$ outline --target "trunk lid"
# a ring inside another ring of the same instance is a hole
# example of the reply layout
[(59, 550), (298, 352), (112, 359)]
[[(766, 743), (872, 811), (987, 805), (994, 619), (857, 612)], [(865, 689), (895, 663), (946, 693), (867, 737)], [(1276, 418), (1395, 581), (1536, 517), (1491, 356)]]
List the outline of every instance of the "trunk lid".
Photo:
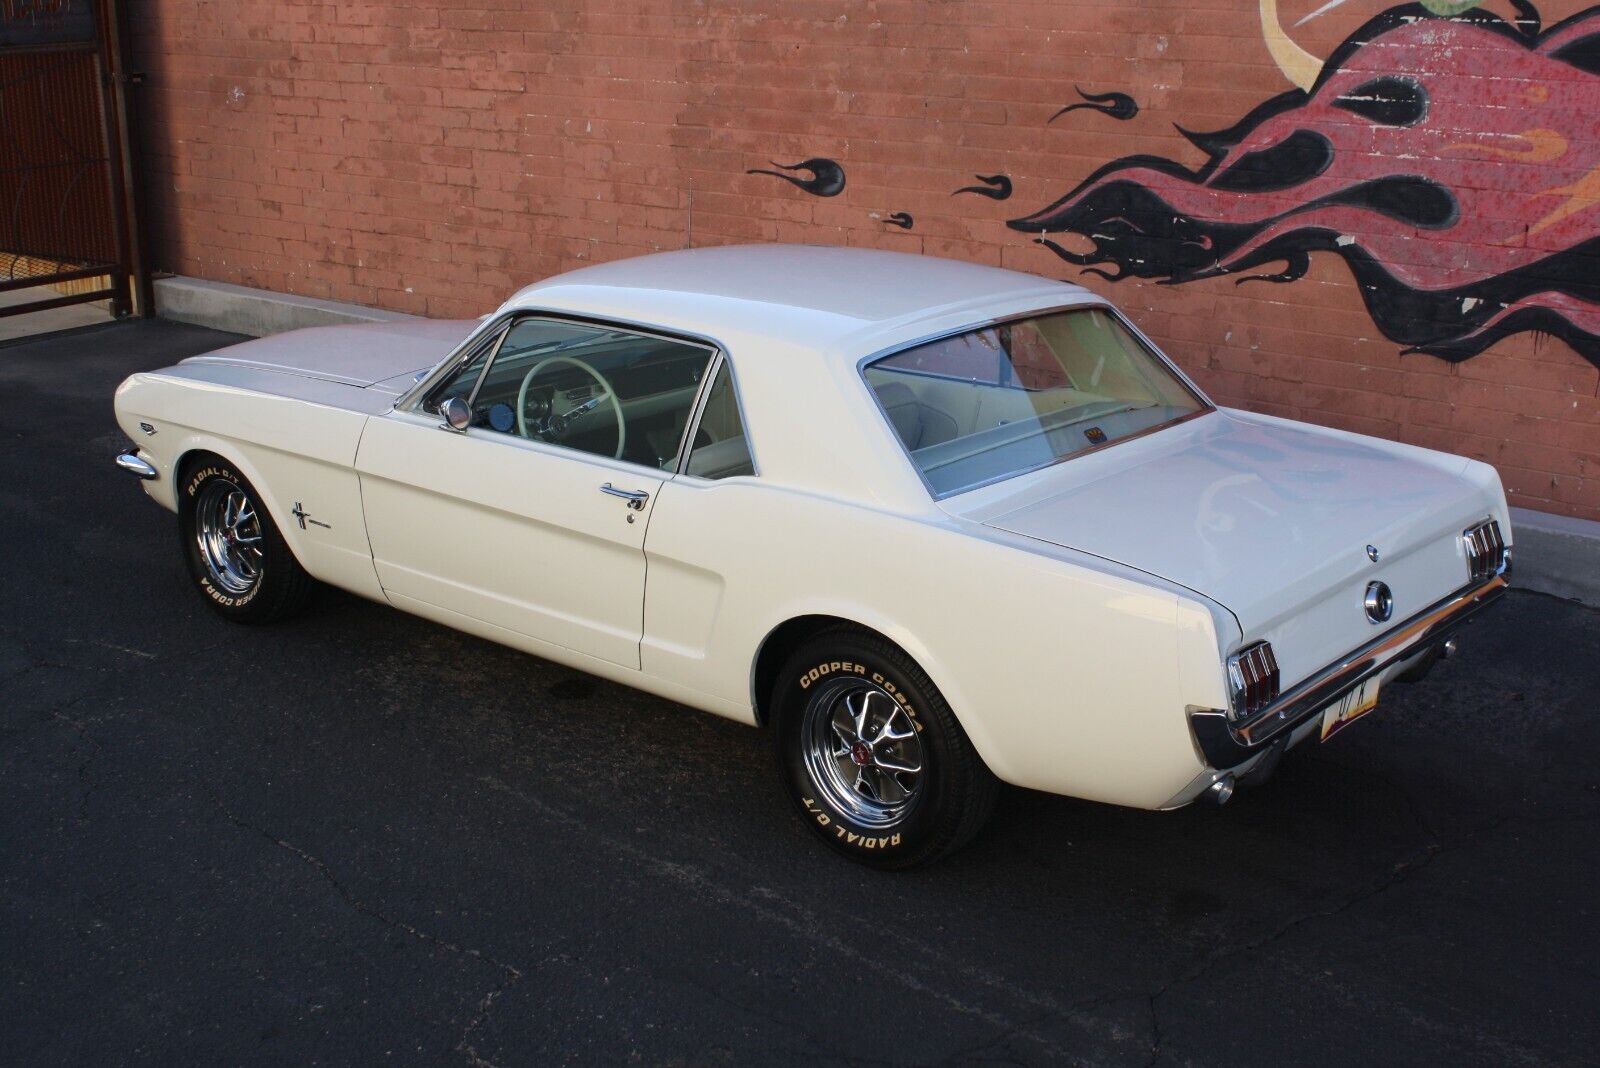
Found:
[[(1477, 478), (1466, 476), (1470, 460), (1274, 419), (1224, 411), (1047, 470), (1028, 491), (998, 496), (968, 516), (1010, 532), (1113, 560), (1183, 585), (1226, 607), (1239, 621), (1245, 641), (1272, 640), (1286, 687), (1469, 583), (1469, 571), (1460, 537), (1463, 529), (1498, 514), (1498, 498)], [(1372, 624), (1363, 607), (1367, 584), (1375, 579), (1391, 586), (1395, 608), (1388, 624)]]

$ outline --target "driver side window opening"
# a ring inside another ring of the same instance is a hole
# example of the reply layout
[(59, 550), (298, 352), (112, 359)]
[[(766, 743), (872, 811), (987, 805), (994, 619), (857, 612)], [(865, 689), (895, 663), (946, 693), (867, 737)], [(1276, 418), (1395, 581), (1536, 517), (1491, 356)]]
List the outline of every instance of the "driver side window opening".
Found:
[(703, 377), (715, 352), (708, 346), (637, 333), (615, 327), (527, 317), (512, 323), (495, 346), (492, 342), (433, 395), (425, 408), (432, 412), (444, 398), (454, 395), (469, 403), (472, 427), (670, 471), (677, 469), (685, 429)]

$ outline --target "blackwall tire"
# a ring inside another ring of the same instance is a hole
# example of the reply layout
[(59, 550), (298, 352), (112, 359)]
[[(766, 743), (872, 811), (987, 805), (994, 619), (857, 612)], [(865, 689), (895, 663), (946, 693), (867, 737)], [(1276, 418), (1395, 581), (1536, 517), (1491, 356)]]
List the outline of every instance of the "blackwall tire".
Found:
[(776, 758), (784, 784), (803, 821), (830, 847), (858, 862), (885, 869), (906, 869), (947, 856), (968, 843), (989, 819), (1000, 785), (979, 757), (945, 700), (920, 667), (895, 645), (871, 633), (843, 628), (821, 633), (805, 643), (783, 666), (770, 701)]
[(188, 466), (179, 488), (179, 528), (184, 556), (192, 581), (208, 605), (226, 619), (236, 623), (261, 624), (288, 618), (305, 607), (317, 584), (295, 558), (254, 487), (232, 464), (215, 457), (202, 457)]

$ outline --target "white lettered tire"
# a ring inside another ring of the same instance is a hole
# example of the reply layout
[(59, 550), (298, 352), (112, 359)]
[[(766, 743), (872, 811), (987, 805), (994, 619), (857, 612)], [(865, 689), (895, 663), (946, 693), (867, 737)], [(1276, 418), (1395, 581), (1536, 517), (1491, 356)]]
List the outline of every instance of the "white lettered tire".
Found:
[(187, 568), (199, 592), (213, 609), (232, 622), (265, 623), (289, 617), (303, 608), (317, 584), (296, 560), (254, 487), (230, 463), (213, 455), (201, 455), (187, 464), (179, 488), (179, 528)]
[(900, 649), (878, 635), (852, 628), (837, 628), (814, 636), (792, 655), (779, 675), (770, 703), (777, 761), (784, 783), (804, 822), (834, 849), (859, 862), (887, 869), (909, 868), (951, 854), (971, 840), (991, 814), (1000, 785), (978, 756), (943, 697), (917, 664)]

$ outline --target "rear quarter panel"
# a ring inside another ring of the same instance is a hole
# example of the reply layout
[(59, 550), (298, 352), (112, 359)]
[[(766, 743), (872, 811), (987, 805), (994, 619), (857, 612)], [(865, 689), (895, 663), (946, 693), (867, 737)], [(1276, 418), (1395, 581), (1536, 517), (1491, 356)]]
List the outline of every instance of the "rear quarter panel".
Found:
[(910, 517), (768, 485), (755, 478), (710, 483), (679, 479), (663, 487), (650, 519), (643, 669), (747, 708), (768, 696), (752, 692), (752, 669), (762, 640), (787, 619), (813, 614), (834, 615), (870, 627), (895, 641), (929, 673), (992, 771), (1011, 784), (1146, 809), (1162, 806), (1203, 770), (1187, 727), (1185, 704), (1222, 700), (1216, 638), (1208, 612), (1172, 593), (984, 537), (943, 516)]

